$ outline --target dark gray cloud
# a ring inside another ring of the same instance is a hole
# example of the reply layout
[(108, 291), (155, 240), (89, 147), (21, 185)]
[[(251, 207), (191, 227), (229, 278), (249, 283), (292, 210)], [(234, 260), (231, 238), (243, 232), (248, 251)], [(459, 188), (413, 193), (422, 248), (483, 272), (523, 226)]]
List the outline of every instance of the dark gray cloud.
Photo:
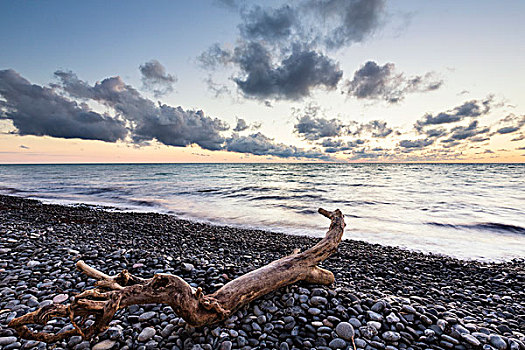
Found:
[(154, 93), (155, 97), (159, 97), (169, 93), (173, 91), (173, 84), (177, 81), (176, 77), (172, 75), (167, 73), (165, 67), (158, 61), (153, 59), (139, 66), (139, 69), (142, 75), (142, 80), (144, 87)]
[(347, 91), (348, 95), (361, 99), (384, 100), (390, 103), (395, 103), (399, 102), (405, 98), (406, 94), (417, 92), (433, 91), (441, 87), (444, 81), (435, 79), (432, 73), (427, 73), (422, 76), (418, 76), (407, 78), (401, 73), (397, 73), (393, 63), (387, 63), (382, 66), (373, 61), (368, 61), (359, 69), (355, 72), (352, 80), (346, 82)]
[(306, 8), (316, 20), (316, 25), (323, 27), (328, 26), (329, 30), (320, 29), (321, 33), (320, 35), (327, 48), (332, 49), (337, 49), (358, 42), (362, 41), (379, 27), (385, 13), (386, 0), (327, 0), (323, 1), (309, 0), (304, 3), (303, 8)]
[(245, 130), (249, 128), (249, 126), (244, 119), (240, 118), (237, 118), (237, 123), (233, 131), (238, 132), (244, 131)]
[(335, 89), (342, 77), (342, 72), (336, 61), (322, 53), (323, 49), (336, 49), (353, 43), (362, 41), (378, 27), (385, 13), (385, 0), (329, 0), (323, 1), (303, 0), (291, 5), (286, 5), (275, 8), (256, 6), (250, 8), (244, 7), (240, 12), (242, 21), (239, 27), (240, 36), (235, 48), (230, 50), (215, 44), (197, 58), (202, 67), (214, 69), (231, 65), (239, 70), (233, 79), (241, 93), (247, 98), (258, 99), (262, 101), (270, 99), (283, 100), (298, 100), (309, 95), (314, 88)]
[(444, 142), (451, 142), (461, 140), (469, 139), (473, 137), (488, 133), (491, 129), (487, 127), (478, 127), (478, 121), (474, 120), (467, 126), (458, 126), (451, 129), (448, 139), (441, 141)]
[[(0, 74), (0, 104), (1, 118), (11, 120), (19, 135), (45, 135), (62, 138), (76, 138), (98, 140), (113, 142), (120, 140), (129, 140), (140, 145), (155, 140), (165, 145), (182, 147), (194, 144), (209, 150), (223, 150), (248, 154), (273, 156), (285, 158), (298, 158), (327, 160), (334, 160), (327, 154), (315, 148), (308, 150), (276, 142), (261, 133), (257, 133), (246, 136), (240, 136), (236, 133), (227, 139), (220, 134), (230, 128), (221, 119), (208, 117), (200, 110), (185, 110), (181, 107), (174, 107), (160, 103), (156, 104), (143, 96), (119, 77), (110, 77), (92, 85), (80, 79), (72, 72), (57, 71), (56, 76), (61, 82), (50, 87), (42, 87), (31, 83), (12, 70), (2, 70)], [(73, 99), (98, 102), (113, 110), (115, 115), (99, 114), (89, 109), (88, 104)], [(239, 118), (235, 130), (246, 130), (249, 126), (244, 120)]]
[(432, 145), (434, 143), (434, 139), (418, 139), (416, 140), (403, 140), (399, 142), (399, 146), (400, 146), (407, 149), (421, 149), (428, 146)]
[(0, 100), (0, 109), (4, 118), (11, 120), (16, 129), (16, 133), (23, 135), (50, 136), (61, 138), (75, 138), (113, 142), (124, 139), (127, 134), (127, 130), (123, 122), (108, 115), (96, 113), (85, 104), (70, 100), (60, 95), (52, 88), (32, 84), (13, 70), (9, 69), (0, 71), (0, 95), (4, 100)]
[(387, 122), (378, 120), (374, 120), (367, 123), (361, 124), (356, 128), (358, 129), (352, 133), (355, 135), (360, 135), (364, 133), (370, 133), (373, 137), (378, 138), (384, 138), (393, 133), (393, 129), (387, 126)]
[(30, 147), (24, 145), (20, 145), (19, 148), (24, 149), (30, 149)]
[(496, 132), (500, 134), (508, 134), (520, 131), (525, 124), (525, 115), (519, 116), (517, 116), (513, 114), (509, 114), (509, 115), (499, 121), (499, 123), (505, 125), (504, 127), (499, 128)]
[(356, 150), (355, 150), (350, 153), (352, 155), (347, 159), (350, 160), (354, 160), (369, 159), (367, 160), (377, 159), (381, 157), (388, 157), (388, 153), (382, 148), (378, 147), (374, 148), (367, 148), (363, 147), (363, 148)]
[(275, 156), (283, 158), (302, 158), (327, 160), (333, 160), (331, 157), (320, 151), (314, 149), (312, 150), (307, 150), (293, 146), (286, 145), (281, 143), (276, 143), (271, 139), (259, 132), (246, 136), (239, 136), (238, 134), (234, 134), (226, 140), (226, 144), (225, 149), (232, 152), (245, 153), (262, 156), (262, 155), (271, 156)]
[(311, 141), (316, 140), (323, 138), (330, 137), (335, 137), (343, 135), (345, 127), (340, 120), (336, 119), (327, 119), (313, 115), (314, 116), (307, 114), (297, 119), (297, 122), (294, 126), (294, 131), (299, 135), (307, 140)]
[(329, 90), (337, 87), (343, 73), (336, 62), (326, 56), (315, 51), (295, 47), (290, 55), (286, 56), (278, 65), (273, 65), (270, 51), (260, 43), (253, 42), (240, 46), (235, 49), (232, 60), (239, 65), (243, 76), (232, 79), (245, 97), (263, 100), (271, 98), (276, 99), (298, 100), (310, 95), (312, 89), (322, 87)]
[(318, 144), (325, 147), (325, 152), (331, 154), (339, 152), (352, 150), (360, 145), (363, 145), (366, 141), (360, 139), (348, 141), (339, 140), (334, 140), (330, 138), (324, 140)]
[(468, 117), (477, 117), (488, 114), (490, 111), (493, 100), (493, 96), (489, 96), (483, 100), (473, 100), (465, 102), (461, 105), (454, 108), (446, 112), (441, 112), (435, 115), (431, 114), (427, 114), (420, 120), (418, 120), (414, 126), (421, 133), (425, 132), (423, 130), (424, 126), (446, 124), (458, 122)]
[(270, 42), (281, 41), (279, 40), (287, 39), (292, 33), (293, 26), (298, 26), (297, 19), (296, 10), (287, 5), (286, 5), (276, 9), (266, 8), (264, 9), (259, 6), (256, 6), (242, 14), (243, 18), (243, 23), (239, 26), (240, 32), (242, 37), (248, 40), (256, 40), (261, 39)]
[(451, 139), (458, 140), (462, 140), (476, 136), (480, 134), (484, 134), (489, 132), (491, 128), (485, 127), (478, 128), (478, 121), (472, 121), (469, 125), (465, 127), (461, 126), (455, 127), (452, 130)]
[(182, 147), (192, 144), (196, 144), (207, 150), (220, 150), (225, 138), (219, 134), (229, 128), (226, 123), (217, 118), (212, 118), (204, 115), (203, 111), (185, 110), (181, 107), (174, 107), (164, 104), (156, 104), (152, 101), (141, 96), (141, 94), (131, 86), (126, 84), (119, 76), (105, 79), (92, 86), (78, 78), (74, 73), (59, 71), (54, 74), (60, 79), (63, 90), (73, 97), (93, 100), (104, 104), (114, 109), (118, 116), (130, 122), (131, 136), (134, 143), (146, 143), (154, 139), (166, 145)]
[(521, 134), (516, 137), (510, 140), (513, 141), (520, 141), (524, 139), (525, 139), (525, 134)]
[(213, 69), (233, 63), (233, 51), (224, 49), (217, 43), (215, 43), (200, 55), (196, 58), (198, 62), (202, 68)]

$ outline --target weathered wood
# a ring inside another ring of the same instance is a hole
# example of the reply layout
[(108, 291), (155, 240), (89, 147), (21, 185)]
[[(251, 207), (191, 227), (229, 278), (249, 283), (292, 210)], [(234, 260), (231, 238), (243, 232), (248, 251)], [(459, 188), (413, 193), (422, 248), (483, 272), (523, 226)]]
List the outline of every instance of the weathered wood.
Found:
[[(156, 274), (148, 280), (131, 275), (125, 270), (114, 276), (107, 275), (81, 261), (77, 262), (76, 266), (87, 275), (97, 280), (96, 289), (88, 290), (75, 296), (74, 301), (67, 305), (57, 304), (49, 305), (35, 311), (14, 319), (9, 323), (9, 327), (15, 329), (20, 337), (49, 343), (58, 341), (74, 335), (79, 335), (86, 339), (90, 338), (106, 329), (117, 311), (130, 305), (158, 303), (170, 305), (176, 314), (192, 326), (209, 325), (224, 319), (243, 306), (256, 299), (282, 287), (301, 281), (310, 283), (328, 285), (334, 282), (334, 275), (329, 271), (316, 266), (336, 251), (342, 237), (345, 225), (343, 214), (338, 210), (331, 212), (319, 208), (319, 212), (331, 220), (330, 227), (324, 238), (311, 248), (303, 252), (296, 252), (237, 278), (231, 281), (212, 294), (204, 295), (201, 288), (195, 289), (178, 276), (167, 274)], [(53, 317), (68, 317), (74, 328), (63, 333), (57, 334), (30, 331), (28, 324), (45, 324)], [(93, 325), (85, 327), (84, 323), (91, 314), (96, 317)]]

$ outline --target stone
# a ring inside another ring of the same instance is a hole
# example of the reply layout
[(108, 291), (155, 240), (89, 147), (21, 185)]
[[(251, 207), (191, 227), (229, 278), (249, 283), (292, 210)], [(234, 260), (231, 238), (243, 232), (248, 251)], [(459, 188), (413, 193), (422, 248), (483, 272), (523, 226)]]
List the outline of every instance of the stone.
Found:
[(342, 322), (337, 325), (335, 330), (338, 336), (343, 339), (348, 340), (352, 339), (353, 336), (354, 338), (355, 332), (353, 327), (350, 323), (346, 322)]
[(345, 349), (346, 347), (346, 341), (340, 338), (336, 338), (331, 341), (330, 340), (329, 347), (332, 349)]
[(219, 348), (221, 350), (231, 350), (233, 346), (233, 343), (231, 341), (227, 340), (223, 342), (222, 342)]
[(310, 298), (309, 304), (314, 307), (327, 304), (327, 299), (321, 296), (314, 296)]
[(391, 331), (387, 331), (382, 334), (382, 338), (387, 341), (390, 342), (395, 342), (400, 340), (401, 339), (401, 335), (397, 332)]
[(321, 312), (321, 310), (317, 308), (310, 308), (306, 311), (308, 311), (308, 313), (315, 316), (320, 314)]
[(6, 337), (0, 337), (0, 346), (5, 346), (16, 342), (17, 340), (17, 338), (13, 336), (10, 336)]
[(373, 321), (381, 322), (383, 320), (383, 316), (380, 314), (373, 311), (368, 311), (367, 314), (369, 319)]
[(143, 342), (145, 342), (152, 338), (156, 333), (156, 331), (154, 328), (150, 327), (145, 327), (138, 336), (138, 341)]
[(52, 298), (54, 304), (55, 303), (61, 303), (67, 301), (69, 298), (70, 297), (66, 294), (59, 294)]
[(142, 313), (139, 317), (139, 321), (142, 322), (149, 320), (154, 317), (157, 313), (154, 311), (150, 311), (148, 312)]
[(112, 348), (113, 348), (116, 343), (116, 341), (107, 339), (108, 340), (104, 340), (96, 344), (92, 347), (92, 350), (108, 350)]
[(471, 335), (466, 333), (461, 335), (461, 337), (467, 342), (472, 345), (476, 347), (478, 347), (482, 344), (481, 343), (478, 339)]
[(495, 334), (491, 334), (493, 335), (490, 335), (489, 340), (490, 344), (499, 350), (504, 350), (507, 348), (507, 344), (504, 339), (500, 336)]
[(190, 272), (194, 270), (194, 265), (193, 265), (189, 263), (182, 263), (182, 269), (187, 272)]

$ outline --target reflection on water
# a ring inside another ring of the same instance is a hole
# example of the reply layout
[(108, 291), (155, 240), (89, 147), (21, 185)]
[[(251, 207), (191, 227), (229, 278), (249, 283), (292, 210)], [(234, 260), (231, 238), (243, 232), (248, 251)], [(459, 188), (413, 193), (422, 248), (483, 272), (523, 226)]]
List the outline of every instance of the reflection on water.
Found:
[(118, 165), (12, 165), (0, 166), (0, 192), (62, 203), (84, 203), (114, 206), (128, 210), (165, 212), (187, 218), (219, 223), (318, 236), (323, 235), (327, 222), (315, 212), (317, 208), (340, 209), (346, 214), (348, 223), (345, 237), (429, 252), (486, 260), (505, 260), (525, 256), (525, 165), (480, 164), (259, 164), (122, 164)]

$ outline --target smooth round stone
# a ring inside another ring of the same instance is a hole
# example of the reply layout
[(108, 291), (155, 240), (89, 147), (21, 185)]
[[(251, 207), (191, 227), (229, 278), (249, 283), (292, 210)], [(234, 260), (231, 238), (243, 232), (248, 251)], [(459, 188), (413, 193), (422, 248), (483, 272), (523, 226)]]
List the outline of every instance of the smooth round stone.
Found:
[(354, 328), (353, 327), (350, 323), (346, 322), (342, 322), (337, 325), (335, 330), (338, 336), (343, 339), (348, 340), (352, 339), (352, 338), (355, 334)]
[(13, 343), (17, 341), (17, 338), (13, 336), (9, 336), (7, 337), (0, 337), (0, 344), (1, 346), (5, 346)]
[(367, 322), (367, 325), (376, 329), (376, 330), (380, 330), (382, 326), (383, 325), (379, 322), (374, 321), (371, 321)]
[(313, 296), (310, 300), (309, 302), (311, 306), (315, 306), (314, 307), (327, 304), (327, 302), (328, 302), (326, 298), (319, 296)]
[(392, 331), (388, 331), (384, 333), (383, 332), (382, 337), (383, 339), (390, 342), (395, 342), (401, 339), (400, 333)]
[(373, 311), (368, 311), (367, 313), (370, 320), (380, 322), (383, 320), (383, 316), (380, 314)]
[(156, 312), (154, 311), (149, 311), (144, 313), (139, 316), (139, 321), (142, 322), (149, 320), (155, 316), (156, 314)]
[(113, 348), (116, 343), (116, 341), (107, 339), (96, 344), (92, 347), (92, 350), (108, 350), (112, 348)]
[(386, 321), (389, 323), (396, 324), (394, 323), (400, 322), (400, 320), (394, 313), (390, 313), (390, 314), (386, 316)]
[(309, 308), (308, 311), (308, 313), (315, 316), (320, 314), (321, 312), (321, 310), (317, 308)]
[(233, 345), (233, 343), (231, 341), (227, 340), (223, 342), (222, 342), (219, 349), (222, 350), (231, 350)]
[(340, 338), (335, 338), (329, 343), (329, 347), (332, 349), (345, 349), (346, 347), (346, 341)]
[(385, 302), (383, 301), (379, 301), (375, 303), (371, 308), (372, 311), (380, 313), (384, 308), (385, 306)]
[(289, 350), (289, 346), (287, 342), (282, 342), (279, 347), (279, 350)]
[(137, 339), (139, 340), (137, 341), (143, 342), (147, 341), (153, 337), (156, 333), (156, 331), (154, 328), (150, 327), (147, 327), (142, 330)]
[(52, 298), (54, 304), (55, 303), (61, 303), (67, 301), (69, 298), (70, 297), (66, 294), (59, 294)]
[(505, 350), (507, 347), (507, 345), (505, 341), (501, 336), (493, 334), (494, 335), (490, 335), (489, 340), (490, 344), (499, 350)]
[(481, 343), (478, 339), (473, 336), (469, 334), (463, 334), (461, 335), (464, 340), (470, 344), (476, 347), (478, 347), (482, 344)]

